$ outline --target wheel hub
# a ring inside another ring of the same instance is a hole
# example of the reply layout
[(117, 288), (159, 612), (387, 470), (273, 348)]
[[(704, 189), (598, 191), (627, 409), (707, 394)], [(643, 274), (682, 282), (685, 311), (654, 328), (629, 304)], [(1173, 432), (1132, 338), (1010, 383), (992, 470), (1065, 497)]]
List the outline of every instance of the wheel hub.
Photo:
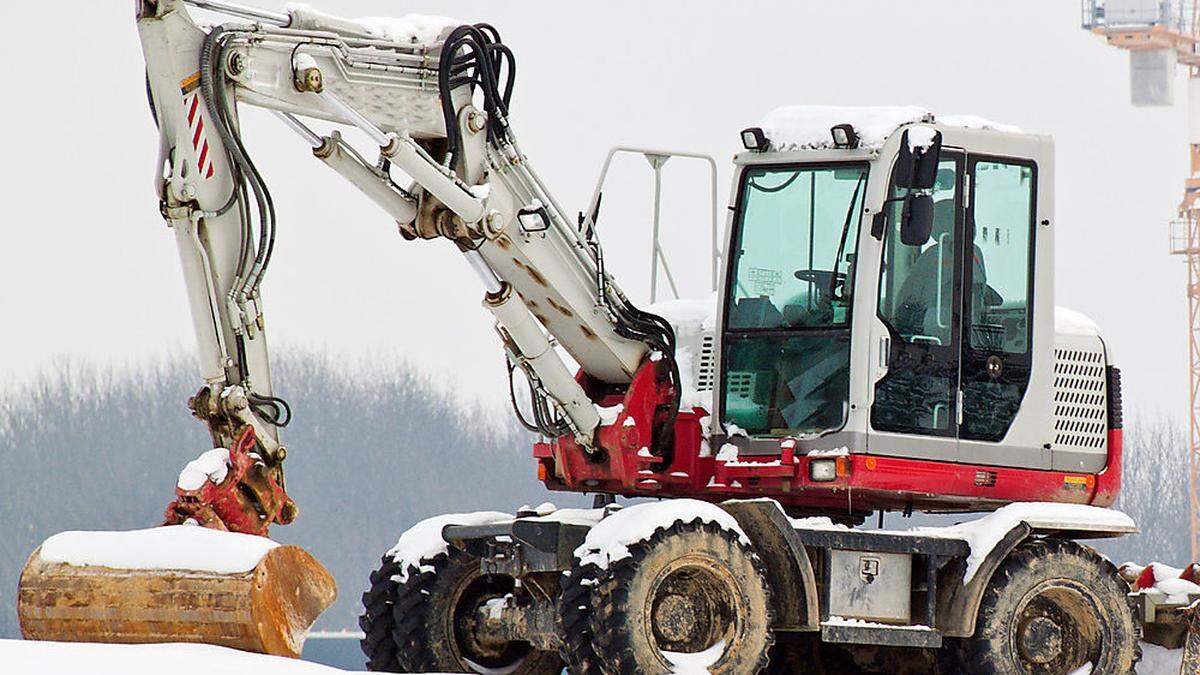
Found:
[(692, 653), (703, 651), (725, 638), (733, 629), (735, 622), (733, 581), (706, 561), (695, 561), (681, 564), (661, 578), (653, 594), (649, 614), (655, 641), (660, 649), (671, 652)]
[(1026, 621), (1019, 630), (1018, 643), (1018, 648), (1025, 659), (1033, 663), (1040, 664), (1050, 663), (1062, 653), (1063, 637), (1062, 628), (1051, 619), (1044, 616), (1038, 616)]
[(697, 630), (697, 620), (695, 603), (687, 597), (679, 594), (668, 594), (660, 600), (654, 610), (653, 620), (658, 633), (668, 642), (675, 643), (683, 643), (692, 641)]

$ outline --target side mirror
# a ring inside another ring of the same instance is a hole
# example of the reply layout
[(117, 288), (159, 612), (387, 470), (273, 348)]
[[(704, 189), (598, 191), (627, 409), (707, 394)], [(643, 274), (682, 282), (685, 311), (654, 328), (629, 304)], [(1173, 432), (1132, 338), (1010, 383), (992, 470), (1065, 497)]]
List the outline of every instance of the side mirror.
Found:
[(896, 187), (918, 190), (929, 190), (935, 186), (942, 142), (942, 134), (931, 127), (919, 126), (906, 129), (902, 137), (896, 163), (895, 176)]
[(934, 217), (934, 204), (932, 196), (915, 194), (911, 193), (904, 198), (900, 227), (900, 238), (903, 245), (913, 247), (921, 246), (928, 242), (931, 236)]

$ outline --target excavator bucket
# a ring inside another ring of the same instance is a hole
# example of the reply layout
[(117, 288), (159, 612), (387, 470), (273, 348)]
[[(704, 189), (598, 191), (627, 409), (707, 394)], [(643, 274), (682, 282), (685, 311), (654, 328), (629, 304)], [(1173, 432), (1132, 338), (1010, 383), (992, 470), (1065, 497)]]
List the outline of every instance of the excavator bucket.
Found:
[[(190, 569), (128, 568), (66, 562), (42, 556), (54, 537), (32, 554), (20, 577), (17, 616), (25, 639), (116, 643), (201, 642), (256, 652), (293, 657), (300, 656), (308, 628), (336, 597), (336, 586), (329, 572), (307, 552), (295, 546), (275, 546), (269, 540), (261, 539), (272, 547), (251, 568), (234, 572)], [(181, 526), (127, 533), (64, 533), (68, 535), (134, 535), (174, 530), (190, 530), (226, 537), (250, 537), (245, 535)]]

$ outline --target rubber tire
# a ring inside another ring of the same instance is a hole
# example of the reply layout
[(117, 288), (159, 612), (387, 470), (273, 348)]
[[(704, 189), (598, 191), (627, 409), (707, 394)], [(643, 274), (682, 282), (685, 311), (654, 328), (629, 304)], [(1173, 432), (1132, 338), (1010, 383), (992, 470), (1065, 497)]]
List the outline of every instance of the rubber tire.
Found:
[(663, 657), (646, 617), (655, 578), (673, 563), (688, 556), (705, 559), (715, 566), (723, 567), (736, 587), (737, 602), (743, 610), (739, 615), (741, 628), (727, 646), (726, 651), (708, 670), (715, 675), (749, 675), (767, 668), (769, 650), (772, 644), (770, 595), (761, 561), (749, 546), (741, 542), (737, 534), (715, 525), (697, 520), (690, 523), (677, 522), (668, 528), (660, 528), (647, 540), (629, 546), (630, 556), (612, 563), (593, 589), (594, 602), (591, 623), (595, 653), (602, 659), (604, 672), (619, 675), (670, 673), (673, 667)]
[[(429, 559), (422, 559), (420, 567), (408, 566), (408, 579), (398, 584), (393, 613), (393, 641), (397, 649), (397, 661), (404, 672), (418, 673), (429, 672), (477, 672), (457, 654), (456, 639), (452, 629), (455, 595), (460, 587), (482, 577), (479, 559), (464, 552), (453, 549)], [(514, 668), (502, 670), (512, 675), (558, 675), (564, 667), (557, 653), (531, 649), (522, 662)]]
[(400, 572), (399, 565), (389, 556), (384, 556), (378, 569), (370, 572), (370, 586), (361, 598), (364, 611), (359, 618), (359, 627), (364, 633), (364, 638), (359, 643), (367, 660), (365, 664), (367, 670), (375, 672), (402, 672), (396, 657), (396, 646), (392, 635), (394, 627), (393, 610), (397, 588), (397, 584), (393, 577)]
[[(1013, 550), (995, 573), (984, 592), (977, 618), (974, 636), (957, 641), (953, 646), (960, 670), (981, 675), (1025, 675), (1059, 673), (1063, 666), (1052, 664), (1025, 668), (1010, 630), (1025, 597), (1036, 589), (1048, 590), (1055, 581), (1058, 588), (1081, 587), (1089, 590), (1101, 632), (1099, 661), (1094, 665), (1094, 673), (1115, 674), (1132, 673), (1141, 656), (1141, 626), (1127, 597), (1128, 585), (1120, 578), (1114, 565), (1090, 547), (1071, 540), (1046, 538), (1027, 541)], [(1078, 663), (1062, 673), (1083, 665)]]
[(575, 566), (561, 576), (561, 590), (557, 620), (557, 627), (561, 639), (558, 653), (572, 675), (602, 675), (601, 661), (595, 654), (590, 623), (593, 603), (592, 591), (600, 572), (594, 563), (581, 566)]

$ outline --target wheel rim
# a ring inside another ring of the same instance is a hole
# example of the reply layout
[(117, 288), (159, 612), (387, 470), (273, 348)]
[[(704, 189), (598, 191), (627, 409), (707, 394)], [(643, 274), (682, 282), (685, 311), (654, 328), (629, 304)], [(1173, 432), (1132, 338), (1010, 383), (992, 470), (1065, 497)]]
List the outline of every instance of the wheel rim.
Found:
[(476, 672), (497, 674), (510, 673), (518, 668), (529, 655), (533, 648), (526, 642), (507, 641), (499, 638), (478, 622), (479, 610), (490, 600), (502, 598), (513, 591), (515, 584), (511, 577), (500, 575), (480, 575), (466, 578), (455, 591), (452, 614), (445, 617), (447, 624), (446, 634), (453, 637), (450, 647), (461, 667)]
[(645, 610), (645, 625), (649, 627), (650, 637), (661, 652), (692, 654), (706, 651), (723, 641), (728, 646), (739, 634), (741, 610), (736, 580), (726, 566), (707, 556), (689, 555), (673, 562), (658, 575), (651, 586)]
[(1024, 671), (1030, 673), (1055, 673), (1070, 672), (1089, 663), (1101, 667), (1104, 647), (1108, 640), (1098, 598), (1088, 587), (1074, 580), (1058, 579), (1043, 581), (1027, 593), (1019, 604), (1010, 629), (1010, 650)]

